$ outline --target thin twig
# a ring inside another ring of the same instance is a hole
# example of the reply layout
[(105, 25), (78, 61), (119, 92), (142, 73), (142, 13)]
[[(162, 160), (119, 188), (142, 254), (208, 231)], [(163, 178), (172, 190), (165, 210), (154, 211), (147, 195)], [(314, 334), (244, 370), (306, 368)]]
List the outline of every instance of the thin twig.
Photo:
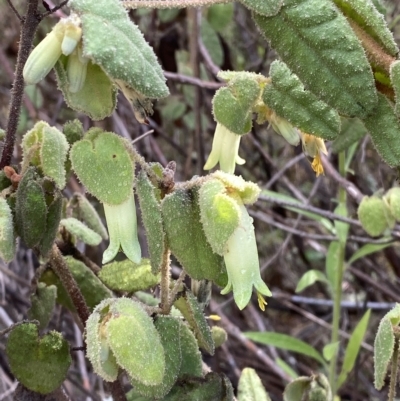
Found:
[(221, 83), (201, 80), (201, 79), (181, 74), (164, 71), (164, 76), (168, 79), (184, 84), (188, 84), (201, 87), (202, 88), (216, 90), (220, 88), (226, 84)]
[(64, 0), (58, 5), (54, 7), (50, 10), (44, 13), (43, 13), (41, 17), (43, 18), (49, 15), (54, 13), (60, 9), (67, 4), (69, 0)]
[(23, 18), (22, 17), (17, 10), (13, 4), (11, 0), (7, 0), (8, 3), (10, 7), (16, 16), (19, 20), (21, 22), (23, 22)]

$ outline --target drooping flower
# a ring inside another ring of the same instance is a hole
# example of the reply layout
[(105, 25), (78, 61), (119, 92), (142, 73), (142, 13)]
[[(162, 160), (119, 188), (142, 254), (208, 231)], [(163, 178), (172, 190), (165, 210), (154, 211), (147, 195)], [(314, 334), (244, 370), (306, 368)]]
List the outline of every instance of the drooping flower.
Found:
[(109, 246), (103, 254), (103, 264), (110, 262), (117, 254), (121, 248), (127, 257), (135, 263), (140, 263), (141, 259), (141, 249), (138, 239), (136, 210), (133, 190), (130, 196), (124, 203), (117, 205), (109, 205), (104, 202), (105, 217), (106, 217), (110, 241)]
[[(53, 28), (51, 32), (36, 46), (29, 56), (25, 64), (23, 71), (24, 80), (28, 85), (37, 83), (43, 79), (51, 70), (54, 67), (61, 55), (72, 57), (79, 57), (80, 62), (84, 67), (88, 60), (83, 60), (81, 46), (82, 36), (81, 19), (75, 14), (71, 14), (69, 17), (61, 19)], [(75, 77), (75, 81), (72, 85), (74, 93), (83, 86), (84, 79), (87, 75), (81, 73), (80, 79), (76, 79), (77, 64), (75, 61), (74, 67), (68, 75)], [(82, 81), (81, 86), (77, 85), (77, 81)], [(80, 44), (80, 52), (77, 50)]]
[(206, 237), (214, 252), (223, 256), (228, 276), (228, 283), (221, 293), (226, 294), (233, 290), (234, 299), (238, 307), (242, 309), (249, 303), (254, 286), (257, 292), (259, 305), (262, 310), (266, 303), (263, 296), (272, 296), (271, 292), (261, 278), (253, 220), (249, 215), (244, 204), (250, 204), (256, 201), (260, 191), (259, 187), (251, 182), (247, 182), (240, 177), (217, 171), (202, 185), (200, 192), (200, 200), (201, 220)]
[(209, 170), (216, 166), (219, 162), (221, 171), (231, 174), (233, 174), (235, 169), (236, 164), (242, 165), (246, 162), (238, 154), (240, 140), (241, 136), (234, 133), (221, 124), (217, 123), (212, 146), (212, 150), (204, 167), (205, 170)]
[(276, 133), (280, 135), (290, 144), (294, 146), (298, 145), (300, 141), (300, 131), (285, 119), (276, 114), (274, 110), (268, 109), (266, 115), (267, 120), (269, 121)]
[(305, 154), (313, 159), (311, 166), (315, 173), (317, 177), (322, 174), (324, 174), (324, 171), (321, 159), (321, 153), (327, 155), (328, 153), (323, 139), (317, 137), (310, 134), (307, 134), (300, 131), (302, 143), (303, 151)]

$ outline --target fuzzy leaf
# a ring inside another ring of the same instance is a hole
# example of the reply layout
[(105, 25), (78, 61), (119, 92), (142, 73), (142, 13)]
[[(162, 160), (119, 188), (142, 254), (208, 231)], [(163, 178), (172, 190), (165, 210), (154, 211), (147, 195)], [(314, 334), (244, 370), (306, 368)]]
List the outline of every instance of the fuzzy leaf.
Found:
[(119, 205), (128, 199), (132, 195), (133, 175), (133, 163), (124, 141), (115, 134), (108, 132), (101, 132), (101, 130), (94, 129), (88, 131), (83, 140), (75, 143), (71, 148), (70, 157), (73, 168), (79, 179), (90, 193), (95, 196), (102, 202), (111, 205)]
[(200, 219), (200, 210), (197, 199), (198, 197), (197, 189), (186, 190), (182, 189), (178, 189), (165, 197), (162, 203), (162, 213), (168, 244), (171, 251), (187, 272), (189, 276), (197, 280), (206, 279), (214, 281), (218, 286), (225, 286), (227, 283), (227, 275), (224, 263), (223, 258), (213, 252), (211, 247), (207, 241)]
[(302, 83), (297, 76), (292, 73), (285, 63), (279, 61), (275, 61), (271, 64), (270, 71), (271, 83), (265, 87), (262, 98), (265, 104), (276, 112), (279, 116), (284, 118), (294, 126), (306, 133), (320, 137), (326, 140), (331, 140), (336, 138), (340, 129), (340, 119), (338, 113), (316, 97), (314, 94), (305, 89)]
[(67, 231), (78, 239), (87, 244), (92, 246), (96, 246), (100, 244), (102, 240), (101, 236), (94, 231), (78, 220), (72, 217), (64, 219), (60, 220), (60, 225), (66, 229)]
[(395, 112), (398, 118), (400, 115), (400, 65), (400, 61), (398, 60), (391, 64), (390, 69), (390, 77), (391, 81), (395, 94), (395, 101), (396, 99), (395, 108)]
[(182, 360), (180, 369), (179, 374), (179, 379), (184, 379), (188, 377), (202, 377), (202, 357), (198, 347), (198, 343), (192, 331), (184, 322), (181, 322), (180, 333), (180, 341)]
[(379, 101), (378, 106), (373, 114), (364, 119), (364, 123), (371, 136), (373, 144), (381, 157), (390, 167), (400, 166), (400, 125), (399, 121), (394, 113), (394, 109), (387, 98), (383, 94), (379, 94)]
[(229, 81), (227, 86), (219, 89), (215, 94), (213, 100), (213, 112), (215, 120), (232, 132), (238, 135), (243, 135), (250, 131), (252, 124), (252, 118), (253, 108), (260, 94), (260, 87), (257, 81), (252, 74), (238, 73), (235, 77)]
[(211, 333), (210, 328), (200, 307), (197, 300), (189, 290), (185, 290), (183, 293), (179, 293), (175, 302), (174, 305), (182, 314), (193, 331), (200, 347), (207, 351), (209, 354), (213, 355), (215, 348)]
[(359, 205), (357, 213), (362, 226), (367, 233), (372, 236), (378, 236), (382, 234), (388, 228), (394, 226), (394, 218), (390, 215), (390, 211), (384, 200), (376, 196), (370, 196), (372, 197), (365, 196)]
[(145, 40), (138, 28), (129, 18), (121, 2), (114, 0), (74, 0), (69, 3), (69, 7), (80, 16), (82, 22), (83, 40), (83, 53), (104, 70), (109, 77), (123, 81), (142, 95), (149, 98), (159, 98), (167, 96), (169, 92), (165, 82), (162, 70), (152, 49)]
[(31, 307), (27, 313), (29, 319), (33, 320), (35, 319), (39, 321), (38, 329), (42, 330), (46, 328), (52, 316), (55, 305), (57, 293), (57, 288), (53, 285), (47, 286), (43, 283), (39, 283), (34, 294), (31, 295)]
[(163, 346), (165, 355), (165, 374), (162, 383), (156, 386), (146, 386), (142, 384), (134, 379), (131, 379), (131, 382), (137, 392), (147, 397), (160, 399), (165, 396), (169, 392), (176, 381), (181, 367), (182, 356), (181, 353), (180, 334), (181, 322), (176, 318), (165, 316), (160, 316), (155, 320), (154, 325), (160, 336), (161, 342)]
[(365, 117), (376, 106), (377, 98), (372, 71), (361, 45), (345, 18), (330, 0), (287, 0), (277, 15), (273, 17), (265, 17), (259, 14), (254, 14), (254, 18), (259, 28), (282, 59), (304, 84), (306, 89), (312, 92), (329, 105), (337, 110), (341, 114), (352, 117)]
[(240, 0), (241, 3), (247, 8), (257, 13), (268, 17), (276, 15), (279, 11), (284, 3), (284, 0)]
[(349, 148), (352, 144), (364, 137), (368, 133), (362, 121), (357, 118), (350, 119), (348, 118), (342, 118), (341, 125), (341, 130), (338, 137), (333, 141), (332, 146), (332, 150), (334, 153), (338, 153)]
[(376, 8), (373, 1), (369, 0), (353, 0), (349, 1), (343, 0), (334, 0), (334, 3), (340, 8), (344, 15), (357, 23), (360, 27), (380, 44), (388, 53), (394, 57), (396, 57), (399, 50), (394, 39), (393, 35), (389, 29), (384, 17)]
[(13, 329), (8, 338), (6, 350), (11, 370), (14, 375), (23, 385), (29, 389), (42, 394), (47, 394), (58, 388), (62, 383), (66, 377), (71, 361), (69, 346), (60, 333), (53, 331), (49, 333), (41, 338), (38, 335), (38, 329), (36, 325), (30, 323), (28, 324), (21, 324)]
[(143, 259), (139, 265), (128, 259), (122, 261), (117, 261), (104, 265), (98, 275), (98, 276), (107, 286), (109, 288), (115, 291), (121, 291), (131, 293), (138, 291), (143, 291), (155, 286), (160, 282), (160, 274), (155, 275), (152, 273), (150, 264), (148, 259)]
[(148, 178), (146, 173), (142, 170), (137, 177), (136, 190), (138, 196), (142, 218), (143, 224), (145, 228), (146, 232), (152, 272), (155, 274), (160, 270), (165, 249), (165, 235), (163, 225), (161, 210), (161, 206), (154, 193), (155, 189)]
[(238, 401), (271, 401), (259, 377), (254, 369), (249, 368), (245, 368), (242, 372), (239, 382), (238, 387)]
[(7, 202), (4, 198), (0, 197), (0, 258), (4, 260), (7, 263), (11, 261), (14, 258), (16, 246), (16, 242), (14, 233), (14, 229), (13, 218), (11, 210)]
[(59, 89), (61, 90), (68, 106), (74, 110), (86, 114), (92, 119), (96, 121), (101, 120), (111, 115), (116, 106), (117, 98), (117, 89), (104, 72), (99, 66), (89, 61), (87, 65), (87, 74), (82, 89), (75, 93), (71, 92), (70, 89), (66, 71), (67, 59), (65, 56), (61, 56), (59, 60), (55, 66), (55, 70)]

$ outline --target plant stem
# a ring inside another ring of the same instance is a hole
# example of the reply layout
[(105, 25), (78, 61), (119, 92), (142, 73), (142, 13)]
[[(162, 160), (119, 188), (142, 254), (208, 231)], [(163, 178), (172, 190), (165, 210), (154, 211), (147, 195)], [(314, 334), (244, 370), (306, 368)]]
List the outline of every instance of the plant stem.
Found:
[[(331, 343), (335, 343), (339, 341), (339, 331), (341, 307), (342, 291), (342, 283), (344, 271), (345, 248), (346, 244), (345, 241), (339, 241), (339, 248), (337, 268), (336, 277), (336, 281), (334, 285), (333, 298), (334, 303), (333, 310)], [(331, 387), (333, 396), (336, 396), (337, 386), (337, 365), (338, 355), (336, 352), (330, 362), (329, 369), (329, 380)], [(344, 178), (346, 174), (345, 165), (345, 151), (339, 153), (339, 174)], [(346, 191), (341, 187), (339, 187), (339, 203), (345, 205), (347, 197)]]
[(393, 353), (392, 358), (391, 370), (390, 385), (388, 397), (388, 401), (394, 401), (396, 394), (397, 374), (398, 370), (399, 350), (400, 341), (399, 340), (399, 334), (395, 333), (395, 341)]
[(170, 281), (170, 251), (165, 243), (165, 250), (163, 255), (163, 259), (161, 269), (161, 280), (160, 287), (161, 309), (163, 314), (169, 314), (171, 306), (170, 303), (170, 287), (169, 289)]
[(39, 0), (29, 0), (27, 11), (22, 23), (20, 40), (16, 67), (13, 85), (11, 92), (11, 97), (9, 109), (9, 114), (6, 131), (6, 136), (3, 150), (0, 162), (0, 169), (2, 169), (6, 166), (10, 165), (14, 148), (16, 135), (23, 97), (24, 91), (24, 87), (23, 68), (30, 53), (36, 30), (41, 20), (41, 18), (37, 11)]

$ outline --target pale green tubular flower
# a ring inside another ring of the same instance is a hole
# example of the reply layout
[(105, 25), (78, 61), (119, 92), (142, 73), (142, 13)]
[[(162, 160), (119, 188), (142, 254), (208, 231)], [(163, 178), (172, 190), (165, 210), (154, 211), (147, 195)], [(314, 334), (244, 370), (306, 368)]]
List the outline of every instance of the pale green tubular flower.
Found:
[(130, 196), (124, 203), (117, 205), (109, 205), (105, 203), (103, 204), (109, 233), (110, 242), (108, 247), (104, 253), (102, 263), (104, 264), (110, 262), (117, 254), (120, 249), (121, 249), (129, 259), (135, 263), (140, 263), (141, 259), (141, 249), (138, 239), (136, 210), (133, 190)]
[(221, 171), (231, 174), (234, 174), (235, 166), (237, 164), (241, 165), (245, 163), (245, 160), (239, 157), (238, 153), (241, 136), (234, 133), (221, 124), (217, 123), (212, 146), (212, 150), (204, 167), (205, 170), (209, 170), (216, 166), (219, 162)]
[(260, 274), (259, 261), (253, 222), (253, 220), (249, 215), (246, 208), (241, 201), (237, 201), (241, 203), (240, 208), (240, 216), (239, 225), (229, 239), (226, 244), (227, 249), (224, 255), (224, 259), (228, 275), (228, 284), (221, 292), (221, 294), (226, 294), (233, 290), (234, 299), (239, 309), (243, 309), (249, 302), (252, 294), (253, 285), (257, 291), (260, 308), (264, 310), (265, 301), (260, 294), (267, 296), (272, 296), (271, 292), (267, 286), (263, 281)]

